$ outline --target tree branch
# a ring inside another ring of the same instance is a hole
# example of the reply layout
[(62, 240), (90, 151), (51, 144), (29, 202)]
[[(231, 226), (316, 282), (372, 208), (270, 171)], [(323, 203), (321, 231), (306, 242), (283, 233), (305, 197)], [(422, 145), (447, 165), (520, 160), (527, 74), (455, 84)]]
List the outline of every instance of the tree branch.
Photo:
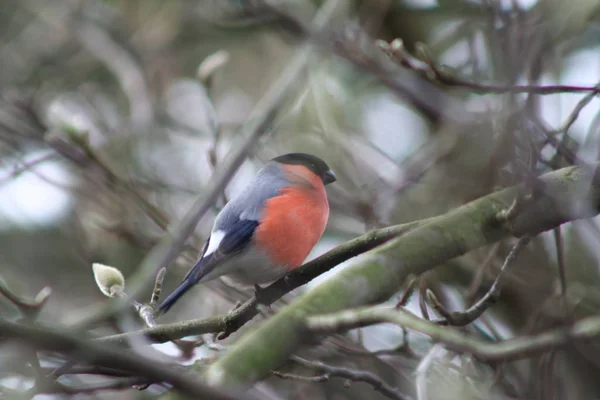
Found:
[[(570, 167), (541, 176), (539, 180), (543, 187), (536, 201), (528, 202), (510, 222), (498, 217), (507, 209), (521, 189), (518, 185), (489, 195), (469, 203), (412, 230), (400, 238), (394, 239), (365, 255), (362, 262), (352, 265), (292, 302), (275, 316), (256, 329), (248, 333), (229, 349), (228, 353), (211, 365), (206, 372), (207, 381), (213, 385), (235, 385), (246, 386), (277, 368), (307, 339), (304, 321), (307, 316), (319, 313), (329, 313), (386, 300), (394, 294), (409, 274), (419, 275), (446, 261), (470, 251), (511, 236), (531, 236), (572, 220), (589, 217), (597, 214), (600, 201), (600, 182), (597, 178), (597, 171), (586, 168)], [(581, 190), (584, 182), (592, 182), (588, 190)]]
[(128, 370), (134, 375), (146, 378), (151, 381), (156, 382), (168, 381), (179, 391), (194, 398), (204, 398), (228, 400), (240, 399), (240, 397), (225, 393), (225, 392), (207, 387), (186, 376), (180, 371), (169, 365), (161, 365), (157, 362), (137, 355), (119, 350), (90, 341), (83, 340), (48, 327), (43, 327), (15, 323), (0, 319), (0, 339), (5, 340), (9, 339), (22, 342), (38, 349), (75, 354), (82, 359), (91, 361), (95, 364)]
[[(345, 261), (368, 251), (415, 228), (433, 220), (433, 218), (395, 226), (388, 227), (372, 231), (339, 246), (311, 261), (269, 286), (261, 290), (261, 304), (270, 305), (292, 290), (305, 284), (315, 278)], [(193, 335), (199, 335), (209, 333), (222, 333), (221, 339), (234, 332), (257, 315), (258, 300), (254, 297), (228, 314), (170, 324), (160, 325), (134, 332), (112, 335), (97, 339), (98, 341), (108, 344), (126, 344), (131, 340), (142, 337), (156, 343), (161, 343)]]
[(269, 1), (263, 0), (248, 0), (247, 2), (255, 7), (255, 12), (263, 13), (274, 17), (286, 31), (303, 38), (307, 38), (324, 51), (335, 54), (349, 62), (355, 66), (368, 72), (399, 97), (409, 100), (416, 108), (430, 119), (458, 122), (466, 122), (469, 118), (461, 103), (426, 80), (417, 79), (408, 72), (401, 68), (384, 53), (381, 49), (374, 45), (374, 40), (359, 29), (349, 29), (334, 31), (318, 32), (313, 29), (301, 19)]
[(470, 80), (459, 73), (450, 67), (443, 65), (435, 65), (423, 43), (418, 43), (418, 49), (421, 54), (421, 57), (416, 57), (408, 52), (401, 39), (395, 39), (390, 43), (380, 40), (375, 44), (385, 52), (400, 65), (420, 74), (425, 79), (451, 87), (460, 87), (468, 89), (477, 94), (486, 94), (527, 93), (541, 95), (547, 95), (563, 93), (587, 93), (592, 98), (598, 95), (599, 87), (595, 86), (560, 85), (547, 85), (543, 86), (531, 85), (508, 85), (486, 84)]
[(426, 297), (435, 310), (439, 312), (445, 320), (435, 322), (445, 325), (462, 326), (467, 325), (479, 318), (488, 308), (496, 302), (500, 295), (501, 288), (500, 279), (503, 275), (505, 271), (516, 259), (519, 254), (530, 241), (530, 237), (523, 237), (517, 242), (508, 255), (490, 289), (482, 298), (473, 305), (464, 311), (460, 311), (450, 312), (444, 307), (431, 290), (426, 290)]
[(34, 299), (25, 299), (12, 292), (0, 277), (0, 294), (6, 298), (17, 307), (22, 314), (29, 317), (35, 317), (43, 307), (49, 298), (51, 291), (50, 287), (47, 286), (40, 290)]
[(443, 343), (447, 348), (462, 353), (469, 353), (483, 361), (492, 362), (504, 362), (532, 357), (546, 351), (569, 344), (574, 340), (586, 340), (600, 336), (600, 316), (593, 316), (582, 319), (571, 326), (559, 328), (535, 335), (524, 336), (495, 343), (468, 336), (465, 332), (452, 327), (444, 326), (422, 319), (402, 309), (394, 309), (387, 306), (375, 306), (308, 318), (306, 324), (311, 331), (321, 333), (330, 333), (383, 323), (390, 323), (425, 334), (435, 342)]
[(310, 361), (294, 355), (291, 360), (307, 368), (320, 370), (328, 377), (339, 377), (347, 379), (351, 381), (359, 382), (363, 382), (372, 386), (374, 390), (389, 398), (399, 400), (410, 400), (409, 396), (401, 392), (397, 389), (387, 384), (374, 374), (368, 371), (357, 370), (345, 367), (334, 366), (318, 361)]

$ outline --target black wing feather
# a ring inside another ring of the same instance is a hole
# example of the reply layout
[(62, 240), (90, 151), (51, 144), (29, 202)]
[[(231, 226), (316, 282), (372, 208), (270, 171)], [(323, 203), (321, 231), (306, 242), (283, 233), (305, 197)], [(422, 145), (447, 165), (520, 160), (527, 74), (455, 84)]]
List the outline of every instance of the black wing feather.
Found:
[(203, 255), (199, 261), (192, 267), (176, 290), (169, 295), (159, 306), (158, 312), (163, 313), (169, 310), (175, 303), (182, 296), (205, 276), (209, 273), (225, 259), (243, 250), (250, 242), (260, 222), (253, 220), (238, 220), (231, 226), (229, 231), (225, 234), (216, 251), (206, 257), (205, 253), (208, 245), (208, 241), (204, 248)]
[(220, 253), (224, 255), (229, 255), (237, 253), (245, 248), (250, 242), (255, 231), (259, 224), (259, 222), (254, 220), (238, 220), (222, 239), (217, 250)]

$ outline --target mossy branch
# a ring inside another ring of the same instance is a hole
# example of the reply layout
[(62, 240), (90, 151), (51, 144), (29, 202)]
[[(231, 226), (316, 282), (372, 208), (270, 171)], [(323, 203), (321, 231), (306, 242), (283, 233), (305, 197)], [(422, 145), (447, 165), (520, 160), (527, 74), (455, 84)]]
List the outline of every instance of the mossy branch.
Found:
[(521, 211), (510, 220), (501, 218), (519, 192), (520, 187), (512, 187), (489, 195), (469, 203), (410, 231), (400, 238), (394, 239), (366, 254), (361, 262), (349, 267), (309, 292), (298, 298), (257, 329), (247, 333), (220, 359), (207, 370), (205, 378), (210, 384), (220, 386), (247, 386), (268, 375), (270, 370), (277, 369), (309, 336), (304, 323), (306, 317), (363, 306), (385, 300), (395, 293), (409, 274), (418, 275), (467, 252), (510, 236), (534, 235), (569, 221), (597, 215), (600, 202), (600, 182), (596, 176), (598, 165), (591, 168), (570, 167), (541, 176), (539, 184), (544, 188), (537, 199), (524, 205)]

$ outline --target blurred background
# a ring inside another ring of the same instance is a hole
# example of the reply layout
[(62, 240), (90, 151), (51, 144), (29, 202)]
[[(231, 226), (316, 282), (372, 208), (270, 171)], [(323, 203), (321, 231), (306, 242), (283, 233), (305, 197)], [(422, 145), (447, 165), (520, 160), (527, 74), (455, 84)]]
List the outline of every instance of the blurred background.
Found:
[[(47, 285), (53, 292), (39, 319), (53, 325), (71, 322), (107, 301), (95, 286), (91, 266), (95, 261), (119, 268), (127, 278), (170, 225), (179, 221), (202, 192), (227, 155), (243, 141), (239, 130), (260, 98), (267, 92), (305, 44), (305, 35), (292, 22), (310, 23), (323, 1), (294, 0), (274, 2), (289, 18), (267, 13), (249, 13), (244, 1), (222, 0), (2, 0), (0, 7), (0, 277), (13, 291), (31, 298)], [(599, 102), (593, 89), (600, 81), (600, 1), (588, 0), (384, 0), (362, 1), (341, 0), (313, 47), (300, 76), (291, 83), (270, 124), (211, 212), (203, 218), (177, 261), (169, 266), (164, 291), (172, 290), (198, 256), (217, 212), (270, 157), (293, 151), (310, 152), (325, 159), (339, 178), (328, 190), (332, 212), (326, 234), (309, 258), (372, 229), (438, 215), (495, 190), (579, 161), (596, 162), (600, 143)], [(336, 336), (303, 353), (303, 357), (371, 371), (391, 385), (415, 396), (415, 381), (424, 380), (430, 399), (600, 399), (600, 342), (580, 343), (524, 361), (494, 367), (433, 347), (426, 337), (379, 325)], [(537, 237), (505, 275), (501, 300), (468, 330), (495, 340), (539, 332), (600, 311), (600, 226), (596, 219), (564, 225), (559, 233), (548, 232)], [(461, 310), (485, 294), (514, 242), (508, 240), (455, 259), (420, 278), (419, 286), (431, 288), (448, 308)], [(335, 378), (319, 383), (272, 377), (254, 387), (253, 394), (265, 399), (302, 398), (345, 399), (386, 398), (367, 385)], [(220, 314), (251, 295), (216, 281), (199, 287), (160, 321), (165, 323)], [(0, 343), (0, 398), (19, 398), (32, 387), (30, 372), (14, 369), (15, 350)], [(168, 353), (186, 363), (218, 356), (215, 346), (202, 346), (184, 360), (173, 345), (161, 345), (147, 351)], [(152, 398), (162, 391), (153, 387), (144, 391), (130, 389), (81, 395), (103, 398)], [(357, 258), (345, 263), (278, 302), (265, 316)], [(0, 297), (0, 316), (13, 319), (17, 310)], [(133, 315), (123, 321), (119, 329), (141, 329), (141, 324)], [(562, 293), (558, 270), (559, 259), (566, 269), (566, 293)], [(311, 376), (317, 373), (291, 364), (284, 371)], [(259, 317), (220, 345), (227, 346), (255, 323)], [(407, 307), (422, 316), (417, 294)], [(407, 338), (411, 350), (373, 352), (400, 347)], [(36, 395), (37, 399), (63, 398), (63, 393)], [(100, 328), (98, 334), (114, 333), (114, 328)]]

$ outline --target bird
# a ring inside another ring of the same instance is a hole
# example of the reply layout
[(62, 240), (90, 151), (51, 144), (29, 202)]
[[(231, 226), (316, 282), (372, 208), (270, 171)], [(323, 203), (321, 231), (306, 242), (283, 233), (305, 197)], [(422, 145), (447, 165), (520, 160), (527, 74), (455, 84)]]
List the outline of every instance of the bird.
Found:
[(329, 205), (325, 186), (336, 181), (336, 176), (325, 161), (313, 155), (304, 153), (288, 153), (269, 160), (245, 188), (230, 200), (217, 215), (201, 256), (179, 285), (160, 305), (157, 311), (159, 315), (165, 313), (196, 284), (220, 278), (237, 286), (254, 286), (258, 293), (261, 284), (270, 283), (284, 276), (290, 271), (300, 266), (324, 233), (329, 217)]

